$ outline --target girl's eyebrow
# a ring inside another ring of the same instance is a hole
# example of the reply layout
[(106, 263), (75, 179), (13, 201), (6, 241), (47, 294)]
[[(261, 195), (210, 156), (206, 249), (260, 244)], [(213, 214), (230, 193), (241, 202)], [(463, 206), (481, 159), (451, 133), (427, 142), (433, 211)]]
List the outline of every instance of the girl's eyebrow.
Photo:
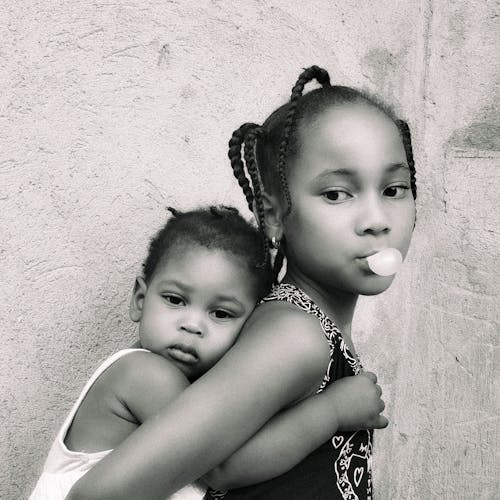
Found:
[(409, 166), (405, 163), (392, 163), (386, 168), (386, 172), (391, 173), (395, 172), (402, 169), (405, 170), (409, 171)]
[(357, 173), (353, 170), (346, 168), (341, 168), (337, 169), (329, 169), (324, 171), (316, 177), (319, 181), (323, 178), (331, 176), (331, 175), (347, 177), (353, 177), (357, 176)]
[[(325, 170), (316, 177), (316, 180), (321, 180), (327, 177), (332, 176), (337, 176), (350, 178), (354, 178), (358, 177), (358, 173), (355, 169), (343, 168)], [(385, 169), (384, 173), (393, 173), (400, 170), (405, 170), (409, 171), (409, 166), (404, 163), (390, 163)]]

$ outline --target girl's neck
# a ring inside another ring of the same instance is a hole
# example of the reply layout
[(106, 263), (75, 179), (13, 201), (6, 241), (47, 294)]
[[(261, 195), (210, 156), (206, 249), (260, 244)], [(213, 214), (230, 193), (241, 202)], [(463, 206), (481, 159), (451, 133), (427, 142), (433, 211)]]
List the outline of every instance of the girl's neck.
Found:
[(326, 288), (315, 282), (296, 270), (288, 270), (282, 282), (290, 283), (300, 288), (319, 306), (321, 310), (331, 318), (343, 334), (344, 339), (350, 341), (351, 333), (351, 328), (354, 312), (358, 297), (358, 294), (352, 294), (332, 288)]

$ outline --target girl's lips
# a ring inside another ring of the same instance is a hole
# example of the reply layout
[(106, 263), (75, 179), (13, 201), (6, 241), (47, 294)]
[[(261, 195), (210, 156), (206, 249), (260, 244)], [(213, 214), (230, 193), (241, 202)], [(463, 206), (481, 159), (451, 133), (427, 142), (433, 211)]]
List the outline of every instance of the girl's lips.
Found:
[(167, 354), (174, 360), (187, 364), (191, 365), (197, 363), (199, 359), (195, 351), (191, 348), (187, 346), (178, 345), (174, 345), (166, 349)]
[(370, 268), (368, 264), (367, 258), (366, 256), (364, 257), (358, 257), (357, 260), (359, 263), (361, 268), (365, 271), (371, 274), (373, 274), (373, 272)]
[(382, 250), (370, 250), (358, 257), (358, 259), (366, 259), (366, 258), (371, 256), (381, 251)]

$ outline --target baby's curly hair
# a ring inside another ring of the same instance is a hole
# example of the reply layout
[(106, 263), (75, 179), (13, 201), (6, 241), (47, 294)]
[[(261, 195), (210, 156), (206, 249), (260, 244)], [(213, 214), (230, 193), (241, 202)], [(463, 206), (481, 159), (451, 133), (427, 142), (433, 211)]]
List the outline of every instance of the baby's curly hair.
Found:
[(262, 298), (269, 292), (272, 282), (272, 272), (269, 262), (265, 255), (265, 243), (262, 233), (253, 225), (242, 217), (236, 208), (220, 205), (182, 212), (168, 206), (168, 210), (173, 215), (151, 240), (147, 257), (142, 265), (144, 278), (146, 283), (150, 282), (159, 265), (168, 259), (171, 250), (180, 246), (200, 246), (210, 249), (227, 252), (241, 259), (256, 282), (256, 287), (258, 298)]

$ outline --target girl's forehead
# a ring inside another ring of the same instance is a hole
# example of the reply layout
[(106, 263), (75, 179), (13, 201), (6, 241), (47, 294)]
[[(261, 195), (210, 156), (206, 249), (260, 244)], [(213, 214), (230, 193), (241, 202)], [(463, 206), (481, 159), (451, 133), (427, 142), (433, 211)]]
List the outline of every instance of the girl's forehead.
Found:
[(398, 128), (391, 118), (374, 106), (362, 103), (350, 103), (330, 107), (309, 123), (304, 123), (300, 129), (300, 156), (329, 156), (348, 159), (352, 157), (375, 155), (382, 157), (395, 157), (390, 161), (401, 161), (405, 159), (404, 148)]
[(376, 130), (382, 130), (390, 135), (394, 133), (398, 136), (398, 130), (392, 119), (388, 117), (385, 113), (369, 103), (360, 102), (358, 103), (348, 103), (333, 105), (325, 109), (318, 115), (308, 122), (306, 121), (301, 128), (302, 134), (307, 141), (308, 131), (313, 133), (313, 135), (322, 134), (329, 134), (334, 136), (339, 141), (350, 136), (349, 132), (372, 133)]
[(406, 154), (399, 130), (393, 120), (376, 108), (365, 104), (334, 106), (326, 110), (310, 124), (304, 123), (300, 133), (300, 147), (297, 155), (291, 159), (288, 179), (292, 189), (305, 185), (318, 179), (323, 179), (332, 172), (349, 172), (357, 176), (367, 176), (374, 179), (383, 175), (387, 168), (396, 165), (407, 165)]

